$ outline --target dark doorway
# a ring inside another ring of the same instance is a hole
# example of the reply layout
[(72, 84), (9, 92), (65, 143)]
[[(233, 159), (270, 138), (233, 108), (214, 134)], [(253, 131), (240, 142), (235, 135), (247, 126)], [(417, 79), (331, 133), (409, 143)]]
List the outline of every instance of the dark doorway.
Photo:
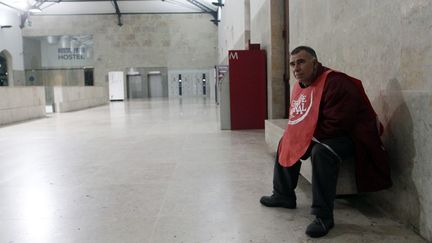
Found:
[(0, 86), (8, 86), (8, 67), (6, 58), (2, 56), (0, 56)]
[(85, 86), (94, 86), (94, 69), (92, 68), (85, 68), (84, 70)]

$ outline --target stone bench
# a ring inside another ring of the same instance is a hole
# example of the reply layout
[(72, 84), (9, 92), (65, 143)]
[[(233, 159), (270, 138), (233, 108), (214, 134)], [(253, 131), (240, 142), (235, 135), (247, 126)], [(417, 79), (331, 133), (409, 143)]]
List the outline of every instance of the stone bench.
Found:
[[(341, 195), (356, 194), (357, 192), (356, 184), (355, 180), (354, 161), (352, 160), (344, 160), (340, 167), (338, 180), (337, 187), (337, 195)], [(275, 119), (271, 120), (265, 120), (265, 139), (267, 144), (272, 152), (275, 152), (277, 149), (279, 141), (283, 134), (287, 124), (287, 119)], [(307, 159), (302, 165), (300, 173), (307, 181), (312, 182), (312, 170), (311, 166), (310, 159)]]
[(7, 124), (33, 119), (45, 117), (45, 93), (43, 87), (11, 87), (5, 86), (7, 87), (0, 87), (0, 126)]
[(106, 87), (88, 86), (53, 86), (53, 100), (55, 109), (54, 110), (59, 113), (79, 110), (93, 107), (97, 106), (106, 105), (109, 103), (107, 91)]

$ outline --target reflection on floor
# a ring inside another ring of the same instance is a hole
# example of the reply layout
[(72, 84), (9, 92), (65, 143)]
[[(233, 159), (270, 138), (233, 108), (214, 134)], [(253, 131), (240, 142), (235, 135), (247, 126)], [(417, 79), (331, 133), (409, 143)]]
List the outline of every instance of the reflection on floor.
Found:
[[(75, 112), (56, 114), (44, 119), (36, 120), (0, 128), (0, 242), (51, 242), (55, 243), (72, 242), (290, 242), (304, 242), (310, 240), (304, 233), (305, 227), (312, 218), (309, 214), (310, 198), (310, 186), (302, 180), (298, 192), (298, 210), (264, 208), (259, 203), (260, 196), (271, 193), (272, 183), (273, 155), (267, 152), (263, 130), (233, 131), (221, 131), (218, 126), (218, 110), (211, 100), (201, 99), (157, 99), (112, 103), (106, 106)], [(329, 242), (423, 242), (420, 238), (404, 226), (383, 216), (367, 206), (345, 200), (337, 200), (335, 213), (336, 227), (323, 240)]]

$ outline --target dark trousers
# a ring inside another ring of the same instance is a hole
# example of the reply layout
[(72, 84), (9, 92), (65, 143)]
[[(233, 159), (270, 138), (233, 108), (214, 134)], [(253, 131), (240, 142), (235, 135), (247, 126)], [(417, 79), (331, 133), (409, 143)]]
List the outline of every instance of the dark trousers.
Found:
[[(347, 137), (340, 137), (338, 138), (328, 139), (324, 140), (319, 143), (312, 142), (306, 153), (301, 159), (305, 159), (311, 156), (312, 170), (312, 193), (313, 199), (311, 209), (311, 214), (321, 218), (326, 218), (333, 217), (333, 211), (339, 167), (341, 160), (352, 157), (354, 152), (354, 148), (352, 140)], [(302, 161), (299, 161), (291, 167), (282, 167), (278, 160), (279, 154), (277, 154), (275, 163), (273, 183), (274, 193), (281, 196), (290, 197), (295, 199), (295, 189), (297, 184)], [(321, 144), (326, 144), (327, 146)]]

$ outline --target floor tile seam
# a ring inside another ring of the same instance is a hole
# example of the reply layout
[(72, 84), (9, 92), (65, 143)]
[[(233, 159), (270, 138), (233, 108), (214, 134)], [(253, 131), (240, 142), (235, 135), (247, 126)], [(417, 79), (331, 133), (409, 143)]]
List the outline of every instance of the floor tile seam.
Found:
[[(237, 158), (237, 156), (233, 156), (233, 158), (225, 158), (217, 159), (219, 158), (209, 159), (205, 161), (208, 161), (214, 163), (234, 163), (238, 162), (245, 163), (263, 164), (269, 162), (263, 158), (264, 159), (252, 159), (245, 156), (240, 156), (243, 154), (239, 154), (241, 155), (237, 155), (241, 158)], [(203, 160), (204, 160), (206, 159), (199, 160), (197, 159), (189, 159), (190, 163), (202, 163)], [(187, 156), (182, 156), (182, 160), (184, 159), (188, 159)]]
[[(160, 219), (175, 218), (197, 218), (199, 221), (199, 219), (201, 215), (197, 214), (180, 215), (176, 214), (172, 215), (162, 214), (161, 216), (160, 214)], [(250, 210), (252, 212), (247, 212), (237, 211), (235, 215), (236, 216), (256, 216), (257, 214), (257, 212)], [(213, 218), (217, 218), (221, 219), (225, 218), (230, 218), (232, 217), (232, 213), (231, 215), (227, 215), (221, 212), (220, 214), (214, 214), (217, 216)], [(258, 200), (257, 203), (258, 204), (259, 204)]]
[[(145, 182), (151, 182), (151, 184), (143, 183), (124, 183), (100, 184), (86, 185), (82, 184), (76, 185), (58, 185), (46, 184), (46, 186), (51, 187), (57, 189), (101, 189), (108, 188), (113, 189), (114, 187), (121, 188), (125, 188), (136, 187), (144, 185), (160, 185), (162, 181), (163, 182), (167, 182), (164, 184), (169, 184), (166, 179), (150, 180), (150, 179)], [(19, 185), (1, 186), (0, 184), (0, 189), (13, 189), (15, 190), (20, 189), (22, 190), (27, 189), (34, 186), (30, 185)]]
[[(204, 163), (203, 160), (190, 160), (186, 161), (182, 160), (181, 163), (183, 165), (199, 165), (205, 163), (208, 165), (219, 165), (228, 164), (239, 165), (243, 164), (258, 165), (263, 165), (263, 167), (266, 166), (267, 161), (261, 160), (257, 161), (245, 159), (231, 159), (227, 161), (215, 160), (206, 160)], [(273, 168), (272, 168), (268, 171), (273, 171)]]
[[(70, 206), (65, 210), (61, 210), (60, 208), (56, 208), (51, 214), (51, 216), (38, 216), (34, 217), (28, 216), (0, 216), (0, 222), (8, 220), (13, 221), (26, 221), (30, 220), (34, 221), (35, 219), (44, 220), (61, 220), (65, 219), (67, 220), (88, 218), (119, 219), (139, 219), (144, 218), (151, 219), (156, 219), (156, 215), (147, 215), (144, 217), (141, 215), (129, 215), (126, 217), (123, 216), (126, 214), (122, 214), (118, 213), (129, 209), (127, 208), (120, 209), (116, 206), (107, 206), (99, 207), (102, 205), (86, 204), (88, 206), (84, 208), (80, 205), (71, 208), (73, 209), (72, 211)], [(85, 211), (90, 211), (91, 210), (92, 214), (83, 215), (82, 212)], [(72, 214), (70, 213), (77, 210), (78, 214)], [(106, 209), (115, 209), (115, 211), (110, 211)], [(105, 214), (106, 210), (111, 214)]]
[[(205, 158), (201, 159), (193, 159), (193, 160), (185, 158), (180, 161), (182, 163), (180, 164), (189, 165), (187, 164), (192, 165), (204, 164), (208, 165), (215, 164), (213, 165), (228, 164), (237, 164), (246, 163), (250, 161), (248, 160), (244, 159), (237, 159), (235, 158), (227, 160), (206, 160)], [(258, 162), (253, 162), (256, 163), (260, 163)]]
[(208, 152), (221, 152), (219, 151), (228, 152), (246, 152), (241, 148), (243, 147), (237, 147), (225, 145), (203, 145), (195, 146), (185, 145), (184, 147), (183, 145), (182, 151), (185, 152), (201, 151)]
[(0, 223), (2, 223), (4, 221), (25, 221), (44, 220), (51, 220), (68, 219), (80, 219), (84, 217), (80, 216), (76, 216), (74, 217), (66, 216), (53, 216), (51, 217), (0, 217)]
[[(263, 183), (267, 181), (266, 179), (259, 179), (254, 178), (256, 179), (219, 179), (215, 180), (209, 179), (173, 179), (172, 182), (173, 182), (177, 181), (178, 183), (187, 182), (208, 182), (208, 183), (211, 182), (218, 183), (218, 182), (222, 183), (231, 182), (239, 182), (243, 183), (248, 182), (261, 182)], [(268, 182), (267, 184), (269, 184)]]
[[(175, 180), (168, 180), (169, 182), (166, 189), (161, 205), (160, 205), (158, 213), (157, 213), (155, 222), (153, 224), (153, 228), (151, 232), (151, 234), (149, 238), (149, 242), (153, 242), (154, 237), (162, 214), (162, 211), (165, 206), (166, 202), (168, 199), (169, 192), (171, 187), (174, 182), (175, 184)], [(172, 176), (174, 176), (180, 163), (176, 162), (176, 166), (173, 171), (172, 174)]]
[[(94, 186), (82, 186), (78, 185), (74, 186), (60, 185), (46, 185), (52, 187), (55, 189), (75, 189), (82, 188), (101, 189), (105, 189), (107, 188), (112, 189), (115, 187), (121, 187), (125, 188), (136, 187), (140, 186), (149, 185), (148, 182), (150, 182), (152, 186), (153, 185), (160, 184), (167, 180), (146, 180), (145, 182), (139, 183), (117, 183), (119, 184), (113, 183), (108, 183), (110, 184), (102, 183), (100, 184), (94, 183)], [(23, 190), (29, 187), (30, 186), (21, 186)], [(10, 188), (17, 188), (14, 186), (10, 186)]]

